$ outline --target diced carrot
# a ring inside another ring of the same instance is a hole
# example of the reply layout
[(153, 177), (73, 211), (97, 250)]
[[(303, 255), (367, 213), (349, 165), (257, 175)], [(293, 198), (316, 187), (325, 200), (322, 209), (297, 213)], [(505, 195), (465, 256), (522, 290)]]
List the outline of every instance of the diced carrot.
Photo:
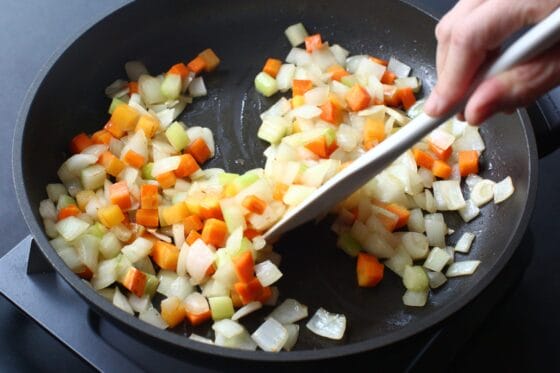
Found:
[(168, 298), (161, 301), (161, 315), (163, 320), (172, 328), (176, 326), (184, 320), (185, 316), (185, 309), (181, 301), (177, 296), (173, 296)]
[(250, 281), (246, 282), (238, 282), (234, 284), (234, 289), (238, 294), (241, 300), (243, 305), (247, 304), (255, 300), (261, 299), (263, 292), (263, 288), (261, 284), (258, 279), (253, 277)]
[(396, 78), (396, 75), (387, 69), (386, 69), (383, 74), (380, 81), (382, 82), (380, 83), (391, 85), (392, 83), (393, 85)]
[(254, 261), (253, 256), (250, 249), (239, 254), (232, 258), (233, 265), (239, 281), (244, 282), (248, 282), (254, 278)]
[(81, 210), (75, 204), (71, 204), (63, 208), (58, 212), (57, 221), (59, 221), (71, 216), (76, 216), (80, 214), (81, 214)]
[(125, 211), (131, 207), (131, 202), (130, 193), (126, 181), (122, 180), (113, 184), (109, 186), (109, 197), (112, 204), (118, 205), (121, 209)]
[(379, 120), (372, 118), (368, 117), (364, 123), (363, 132), (363, 145), (366, 150), (368, 150), (379, 143), (385, 139), (385, 126), (383, 122)]
[(323, 44), (322, 39), (320, 34), (316, 34), (305, 37), (305, 41), (306, 51), (309, 53), (313, 52), (313, 51), (321, 48)]
[(373, 287), (377, 285), (383, 278), (384, 274), (384, 265), (380, 263), (375, 256), (361, 252), (358, 254), (357, 265), (357, 269), (356, 269), (358, 284), (361, 287)]
[(398, 90), (395, 86), (389, 85), (385, 85), (383, 86), (384, 90), (384, 104), (388, 106), (395, 107), (399, 107), (401, 104), (401, 99), (399, 93), (398, 95)]
[(413, 149), (413, 154), (416, 162), (418, 166), (431, 170), (434, 162), (434, 160), (432, 156), (426, 152), (420, 149), (416, 148)]
[(204, 70), (205, 70), (206, 66), (206, 62), (205, 61), (202, 57), (198, 56), (197, 57), (190, 61), (187, 66), (192, 71), (197, 74), (198, 74)]
[(151, 184), (143, 184), (140, 189), (140, 201), (142, 209), (157, 209), (159, 204), (158, 195), (158, 186)]
[(157, 228), (159, 225), (159, 213), (157, 209), (137, 209), (136, 212), (136, 223), (149, 228)]
[(346, 95), (346, 99), (348, 106), (351, 111), (359, 111), (364, 109), (369, 106), (371, 99), (369, 94), (363, 87), (358, 84), (355, 84)]
[(85, 149), (90, 146), (94, 144), (94, 143), (87, 134), (83, 133), (81, 133), (77, 135), (71, 140), (70, 148), (71, 152), (75, 154), (80, 153)]
[(450, 166), (444, 161), (438, 159), (434, 161), (434, 163), (432, 167), (432, 172), (434, 176), (445, 179), (449, 178), (451, 174), (452, 170)]
[(268, 58), (262, 70), (264, 72), (274, 78), (276, 77), (282, 64), (282, 60), (272, 58)]
[(130, 267), (127, 272), (122, 282), (122, 285), (138, 297), (142, 297), (143, 296), (147, 278), (146, 274), (134, 267)]
[(184, 154), (180, 156), (180, 163), (178, 168), (174, 172), (176, 176), (180, 178), (187, 177), (191, 175), (200, 169), (199, 165), (191, 154)]
[(468, 150), (464, 151), (458, 151), (458, 163), (461, 176), (466, 176), (470, 174), (478, 174), (479, 170), (479, 155), (478, 151), (474, 150)]
[(289, 186), (283, 183), (278, 182), (274, 184), (273, 189), (273, 197), (275, 200), (282, 201), (285, 193), (286, 193), (289, 187)]
[(185, 79), (189, 74), (190, 73), (189, 69), (184, 63), (180, 62), (172, 66), (167, 72), (167, 74), (173, 74), (181, 76), (181, 79)]
[(159, 120), (150, 115), (142, 115), (138, 121), (136, 125), (135, 131), (143, 130), (147, 138), (152, 138), (158, 130), (160, 126)]
[(185, 152), (193, 156), (199, 164), (202, 164), (211, 157), (211, 152), (208, 146), (203, 138), (197, 138), (189, 144)]
[(132, 150), (128, 150), (124, 155), (123, 160), (129, 165), (135, 168), (139, 168), (143, 166), (145, 162), (145, 157), (140, 154)]
[(255, 237), (260, 235), (262, 233), (254, 229), (250, 228), (249, 228), (244, 231), (244, 236), (251, 240)]
[(318, 156), (322, 158), (326, 158), (328, 157), (326, 140), (325, 136), (320, 136), (304, 145), (306, 148)]
[(93, 276), (93, 272), (86, 266), (84, 266), (82, 271), (76, 274), (81, 278), (90, 281)]
[(134, 129), (139, 118), (140, 114), (133, 108), (126, 104), (118, 105), (112, 113), (110, 121), (123, 131), (130, 131)]
[(201, 234), (194, 230), (191, 230), (190, 232), (185, 239), (188, 245), (192, 245), (195, 241), (202, 238)]
[(251, 212), (258, 214), (263, 214), (267, 206), (267, 204), (265, 201), (254, 195), (249, 195), (243, 200), (242, 205), (244, 207)]
[(398, 229), (406, 225), (410, 216), (410, 211), (403, 206), (402, 206), (396, 203), (389, 203), (391, 204), (387, 204), (384, 208), (389, 211), (398, 216), (398, 220), (395, 228)]
[(445, 149), (442, 149), (430, 141), (428, 142), (430, 150), (441, 160), (445, 161), (451, 156), (452, 152), (452, 145)]
[(128, 83), (128, 87), (129, 95), (131, 95), (135, 93), (139, 93), (139, 89), (138, 82), (133, 81)]
[(339, 125), (342, 121), (343, 117), (343, 113), (341, 107), (336, 103), (330, 100), (329, 100), (320, 106), (321, 112), (320, 118), (325, 121), (331, 123), (335, 125)]
[(102, 224), (109, 228), (113, 227), (119, 224), (125, 220), (125, 216), (119, 206), (115, 205), (107, 205), (109, 206), (99, 208), (97, 212), (99, 220)]
[(311, 80), (307, 80), (295, 79), (292, 82), (292, 91), (293, 97), (300, 96), (302, 96), (313, 87), (313, 84)]
[(336, 64), (331, 66), (327, 69), (327, 73), (331, 73), (331, 78), (334, 80), (339, 81), (345, 76), (349, 75), (349, 72), (345, 70), (342, 66)]
[(109, 151), (106, 151), (101, 154), (99, 158), (98, 163), (105, 167), (107, 173), (112, 176), (116, 177), (126, 166), (124, 162), (119, 159)]
[(208, 48), (201, 52), (198, 56), (204, 60), (205, 65), (204, 69), (206, 72), (210, 72), (216, 69), (220, 62), (220, 60), (217, 56), (212, 49)]
[(202, 237), (203, 241), (209, 244), (213, 245), (218, 248), (224, 246), (226, 240), (228, 229), (227, 231), (227, 226), (224, 221), (213, 218), (210, 218), (205, 221), (202, 233)]
[(179, 253), (179, 249), (174, 245), (157, 239), (152, 249), (151, 256), (154, 261), (160, 268), (175, 271), (176, 269)]
[(174, 172), (171, 171), (160, 174), (156, 178), (162, 189), (165, 189), (170, 188), (175, 185), (176, 181), (176, 177), (174, 173)]
[(113, 137), (107, 130), (102, 129), (94, 133), (91, 138), (94, 144), (103, 144), (108, 145)]
[(121, 129), (113, 122), (110, 120), (105, 124), (104, 129), (105, 130), (111, 134), (109, 135), (111, 135), (116, 138), (119, 139), (124, 136), (125, 132)]
[(170, 225), (175, 224), (182, 223), (183, 220), (188, 216), (189, 212), (186, 205), (182, 202), (180, 202), (168, 207), (164, 207), (162, 213), (162, 217), (165, 222)]
[(259, 299), (257, 299), (259, 302), (264, 303), (272, 296), (272, 291), (270, 287), (268, 286), (266, 287), (262, 287), (262, 291), (261, 295)]
[(201, 200), (199, 204), (199, 210), (200, 208), (199, 214), (201, 218), (205, 220), (208, 219), (215, 219), (222, 220), (223, 218), (222, 211), (218, 199), (213, 197), (206, 197)]
[(207, 311), (202, 313), (196, 314), (186, 311), (185, 312), (186, 317), (189, 322), (192, 326), (197, 326), (202, 324), (211, 319), (211, 312), (212, 311), (208, 310)]
[(187, 235), (192, 231), (198, 231), (202, 229), (203, 228), (203, 224), (199, 216), (195, 215), (189, 215), (183, 220), (184, 230), (185, 234)]
[(416, 98), (412, 89), (413, 88), (407, 87), (403, 87), (405, 88), (400, 88), (398, 89), (398, 93), (402, 103), (405, 110), (407, 110), (411, 107), (416, 103)]
[(388, 65), (388, 61), (383, 59), (371, 56), (370, 55), (369, 59), (374, 62), (381, 65), (386, 66)]

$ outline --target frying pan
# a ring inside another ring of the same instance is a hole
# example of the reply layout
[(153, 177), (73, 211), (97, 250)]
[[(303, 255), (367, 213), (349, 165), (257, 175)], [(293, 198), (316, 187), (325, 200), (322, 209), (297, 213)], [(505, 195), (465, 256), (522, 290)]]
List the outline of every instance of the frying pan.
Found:
[[(517, 191), (508, 201), (497, 206), (491, 204), (483, 208), (481, 217), (466, 225), (456, 214), (447, 214), (446, 221), (455, 231), (450, 240), (454, 243), (465, 230), (476, 233), (475, 245), (468, 257), (482, 260), (476, 273), (470, 277), (450, 280), (439, 290), (433, 291), (426, 307), (418, 309), (403, 306), (401, 298), (404, 291), (400, 278), (388, 272), (381, 284), (372, 290), (355, 286), (355, 262), (335, 247), (335, 237), (326, 223), (304, 226), (285, 235), (275, 248), (283, 255), (282, 268), (284, 275), (279, 284), (282, 297), (292, 297), (308, 305), (312, 313), (319, 307), (346, 315), (349, 322), (343, 341), (331, 341), (314, 335), (302, 325), (296, 351), (277, 354), (232, 350), (193, 342), (185, 337), (193, 331), (204, 335), (208, 330), (181, 326), (172, 331), (159, 330), (115, 308), (69, 270), (48, 243), (38, 211), (39, 202), (46, 197), (45, 185), (56, 181), (56, 170), (67, 157), (67, 144), (77, 132), (92, 133), (106, 123), (108, 102), (103, 93), (105, 86), (124, 75), (123, 66), (127, 60), (142, 60), (153, 74), (158, 73), (179, 60), (186, 60), (207, 47), (213, 48), (222, 59), (219, 69), (206, 78), (209, 96), (199, 99), (183, 113), (181, 119), (189, 125), (209, 126), (216, 136), (217, 154), (207, 167), (223, 167), (232, 173), (263, 166), (264, 143), (256, 139), (260, 113), (277, 100), (260, 97), (253, 88), (253, 79), (267, 57), (283, 58), (291, 48), (282, 32), (288, 25), (302, 21), (311, 32), (320, 32), (325, 40), (342, 45), (354, 54), (365, 53), (386, 58), (394, 55), (414, 68), (413, 74), (422, 78), (426, 95), (435, 82), (434, 56), (436, 44), (433, 34), (436, 20), (405, 3), (389, 0), (367, 1), (354, 0), (338, 1), (291, 0), (272, 3), (248, 0), (200, 2), (166, 0), (155, 2), (134, 2), (109, 15), (51, 58), (34, 83), (23, 105), (14, 140), (13, 167), (17, 194), (22, 211), (39, 248), (55, 269), (95, 311), (139, 338), (161, 346), (230, 358), (264, 361), (299, 361), (332, 358), (376, 349), (412, 336), (444, 320), (472, 300), (494, 279), (514, 252), (527, 226), (536, 193), (536, 144), (526, 111), (520, 110), (511, 116), (497, 115), (480, 129), (488, 148), (482, 156), (482, 176), (494, 180), (512, 176)], [(244, 322), (251, 333), (269, 311), (262, 311)]]

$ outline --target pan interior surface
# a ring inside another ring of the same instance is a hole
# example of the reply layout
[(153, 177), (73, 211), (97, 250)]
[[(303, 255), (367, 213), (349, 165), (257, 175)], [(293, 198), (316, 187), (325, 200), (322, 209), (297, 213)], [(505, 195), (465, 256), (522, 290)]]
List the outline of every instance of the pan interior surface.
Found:
[[(311, 33), (320, 32), (324, 40), (342, 45), (353, 54), (369, 54), (385, 58), (395, 56), (413, 68), (413, 74), (420, 77), (428, 91), (435, 81), (434, 60), (436, 43), (433, 34), (435, 21), (412, 7), (392, 0), (327, 2), (326, 1), (285, 1), (273, 11), (265, 2), (238, 1), (234, 8), (229, 1), (197, 2), (181, 1), (137, 2), (124, 7), (100, 22), (74, 42), (52, 66), (29, 101), (20, 143), (16, 142), (16, 157), (21, 157), (21, 170), (16, 170), (16, 183), (25, 216), (35, 237), (48, 258), (68, 282), (99, 311), (125, 324), (138, 332), (175, 345), (232, 357), (267, 360), (282, 359), (310, 359), (347, 354), (379, 347), (412, 335), (444, 319), (481, 291), (510, 257), (519, 238), (519, 230), (525, 230), (527, 208), (534, 168), (534, 144), (525, 119), (518, 115), (496, 117), (481, 130), (488, 148), (482, 158), (482, 176), (498, 181), (509, 175), (513, 178), (517, 192), (505, 204), (485, 206), (479, 218), (466, 226), (457, 214), (448, 214), (446, 221), (455, 232), (448, 241), (454, 243), (465, 230), (477, 235), (473, 251), (467, 256), (457, 255), (456, 259), (481, 259), (482, 263), (474, 276), (451, 280), (439, 290), (432, 292), (427, 306), (419, 309), (407, 308), (402, 303), (403, 287), (399, 278), (387, 270), (385, 280), (374, 289), (357, 288), (355, 277), (355, 261), (335, 247), (336, 238), (326, 223), (305, 226), (286, 235), (275, 247), (283, 256), (282, 269), (284, 276), (279, 283), (282, 298), (292, 297), (308, 305), (311, 313), (320, 307), (346, 315), (349, 322), (343, 341), (331, 341), (314, 335), (301, 324), (299, 341), (295, 352), (272, 355), (259, 352), (241, 352), (204, 346), (186, 339), (191, 329), (177, 328), (176, 334), (158, 330), (117, 310), (91, 290), (67, 269), (51, 247), (42, 231), (37, 206), (46, 197), (45, 184), (57, 181), (55, 171), (68, 156), (67, 145), (72, 137), (79, 132), (92, 133), (106, 123), (109, 101), (103, 94), (104, 88), (118, 78), (125, 78), (124, 63), (136, 59), (144, 62), (153, 75), (163, 71), (178, 61), (187, 61), (205, 48), (213, 48), (223, 61), (218, 70), (205, 78), (209, 94), (190, 105), (180, 118), (189, 126), (207, 126), (213, 131), (217, 145), (216, 157), (206, 167), (221, 167), (233, 173), (264, 165), (263, 152), (267, 145), (256, 138), (260, 114), (280, 97), (265, 98), (255, 92), (253, 80), (268, 57), (285, 58), (291, 47), (284, 35), (284, 29), (294, 23), (303, 22)], [(250, 332), (261, 322), (269, 310), (253, 315), (247, 322)], [(207, 329), (195, 330), (204, 335)]]

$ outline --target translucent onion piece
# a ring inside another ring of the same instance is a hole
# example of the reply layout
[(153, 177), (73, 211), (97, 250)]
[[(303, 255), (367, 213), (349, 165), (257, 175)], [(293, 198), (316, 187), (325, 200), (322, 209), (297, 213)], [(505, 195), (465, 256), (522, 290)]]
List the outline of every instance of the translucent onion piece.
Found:
[(439, 287), (443, 285), (447, 280), (446, 276), (440, 272), (436, 272), (428, 271), (427, 273), (429, 280), (429, 284), (430, 288), (434, 289)]
[(307, 306), (300, 303), (296, 300), (288, 298), (278, 306), (273, 311), (269, 316), (282, 324), (289, 324), (294, 323), (308, 316), (308, 310)]
[(288, 324), (283, 327), (287, 330), (288, 334), (288, 338), (283, 347), (284, 350), (289, 351), (294, 347), (296, 343), (299, 336), (299, 325), (295, 324)]
[(461, 276), (470, 275), (474, 273), (481, 262), (480, 260), (471, 260), (465, 261), (456, 262), (450, 265), (446, 273), (446, 277), (456, 277)]
[(422, 291), (417, 291), (407, 290), (403, 296), (402, 298), (403, 302), (406, 306), (418, 307), (422, 307), (426, 304), (428, 296), (428, 290)]
[(303, 24), (302, 23), (298, 23), (288, 27), (284, 32), (290, 43), (293, 47), (297, 46), (303, 43), (305, 38), (305, 37), (309, 36)]
[(320, 307), (306, 325), (307, 328), (316, 334), (330, 339), (339, 340), (343, 337), (346, 327), (346, 317), (341, 314), (331, 313)]
[(465, 232), (460, 238), (457, 242), (455, 246), (455, 251), (457, 252), (464, 253), (468, 253), (470, 250), (472, 243), (475, 238), (474, 234), (470, 232)]
[(151, 307), (145, 311), (140, 313), (139, 315), (139, 319), (156, 327), (160, 329), (165, 329), (168, 327), (167, 323), (163, 320), (160, 314), (155, 308)]
[(504, 201), (510, 197), (514, 193), (514, 188), (511, 177), (509, 176), (494, 185), (494, 203), (498, 204)]
[(494, 196), (494, 190), (495, 184), (493, 181), (485, 179), (476, 184), (472, 189), (470, 196), (471, 201), (478, 207), (482, 206), (491, 200)]
[(115, 290), (113, 298), (113, 304), (118, 308), (134, 316), (134, 312), (132, 308), (128, 302), (127, 298), (120, 292), (118, 288), (115, 288)]
[(206, 313), (210, 308), (207, 299), (201, 293), (197, 292), (193, 292), (186, 297), (184, 301), (185, 310), (190, 313), (197, 314)]
[(189, 339), (202, 343), (209, 344), (213, 345), (215, 343), (210, 339), (206, 338), (194, 333), (192, 333), (189, 337)]
[(233, 314), (232, 319), (233, 320), (238, 320), (252, 313), (261, 308), (262, 308), (262, 303), (257, 301), (253, 301), (240, 308)]
[(405, 78), (409, 76), (411, 69), (411, 67), (405, 64), (394, 57), (392, 57), (394, 56), (390, 57), (387, 69), (394, 73), (398, 78)]
[(286, 329), (277, 321), (269, 317), (264, 323), (260, 325), (258, 329), (251, 335), (252, 339), (256, 342), (259, 347), (265, 351), (274, 352), (279, 352), (287, 341), (288, 339), (288, 333)]
[(451, 258), (451, 257), (445, 250), (438, 247), (434, 247), (431, 251), (423, 265), (426, 268), (435, 272), (441, 272), (441, 271)]
[(212, 328), (215, 332), (220, 334), (227, 338), (232, 338), (243, 333), (244, 329), (242, 325), (241, 325), (235, 321), (228, 319), (224, 319), (215, 322), (212, 326)]

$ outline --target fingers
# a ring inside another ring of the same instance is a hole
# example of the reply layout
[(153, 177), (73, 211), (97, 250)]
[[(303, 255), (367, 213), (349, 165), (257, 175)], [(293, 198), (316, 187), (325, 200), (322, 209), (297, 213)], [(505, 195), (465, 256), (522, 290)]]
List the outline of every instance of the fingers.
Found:
[(483, 82), (472, 95), (465, 109), (465, 116), (468, 122), (476, 125), (480, 124), (490, 116), (499, 111), (512, 112), (515, 108), (525, 106), (532, 102), (547, 91), (560, 84), (560, 43), (544, 54), (529, 62), (518, 66), (498, 76)]
[(554, 2), (541, 1), (537, 2), (529, 2), (498, 0), (486, 1), (471, 9), (469, 15), (463, 15), (454, 22), (448, 41), (447, 51), (441, 51), (438, 59), (443, 60), (443, 66), (439, 68), (438, 81), (425, 107), (426, 112), (433, 116), (441, 116), (454, 105), (467, 90), (474, 77), (493, 49), (499, 47), (507, 37), (527, 24), (535, 23), (546, 15)]

